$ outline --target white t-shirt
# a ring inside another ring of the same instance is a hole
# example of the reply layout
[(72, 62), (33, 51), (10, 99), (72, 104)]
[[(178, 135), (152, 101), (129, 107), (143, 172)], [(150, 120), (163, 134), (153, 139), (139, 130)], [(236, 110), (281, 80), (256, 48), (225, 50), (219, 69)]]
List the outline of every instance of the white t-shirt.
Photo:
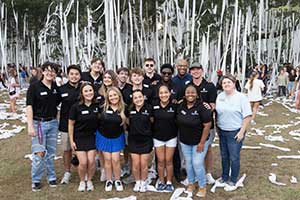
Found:
[(250, 102), (254, 102), (261, 101), (263, 97), (262, 96), (262, 90), (263, 90), (265, 86), (262, 80), (258, 79), (254, 79), (253, 82), (253, 86), (251, 90), (250, 87), (250, 80), (248, 80), (247, 84), (246, 82), (245, 88), (248, 90), (247, 95)]

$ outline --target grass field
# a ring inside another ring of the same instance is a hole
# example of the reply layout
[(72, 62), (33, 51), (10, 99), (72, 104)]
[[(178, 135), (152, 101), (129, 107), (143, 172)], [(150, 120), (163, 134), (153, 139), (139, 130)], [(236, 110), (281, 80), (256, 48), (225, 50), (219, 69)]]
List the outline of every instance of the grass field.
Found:
[[(298, 150), (300, 150), (300, 142), (293, 139), (287, 132), (300, 129), (300, 125), (296, 125), (285, 129), (281, 129), (281, 133), (274, 135), (281, 135), (290, 141), (283, 143), (266, 141), (263, 136), (258, 136), (252, 135), (245, 140), (245, 145), (257, 146), (260, 143), (267, 143), (290, 148), (292, 152), (285, 152), (274, 149), (263, 148), (260, 150), (242, 150), (241, 161), (241, 174), (246, 173), (247, 177), (244, 183), (244, 188), (240, 188), (233, 192), (225, 192), (222, 188), (218, 188), (215, 194), (209, 192), (205, 199), (218, 200), (224, 199), (237, 200), (268, 200), (300, 200), (300, 183), (296, 184), (291, 184), (289, 180), (293, 175), (300, 180), (300, 160), (280, 160), (275, 156), (282, 155), (299, 155)], [(148, 200), (169, 199), (172, 194), (164, 193), (153, 193), (149, 192), (142, 194), (132, 192), (133, 185), (125, 185), (125, 191), (120, 193), (114, 191), (108, 193), (104, 192), (104, 184), (99, 182), (99, 172), (97, 172), (94, 181), (95, 191), (80, 193), (77, 190), (79, 180), (75, 169), (72, 170), (72, 178), (70, 184), (66, 186), (59, 186), (56, 188), (50, 188), (44, 178), (42, 191), (35, 193), (31, 192), (30, 165), (30, 160), (24, 159), (24, 155), (30, 153), (30, 138), (27, 136), (26, 129), (14, 137), (0, 141), (0, 199), (6, 200), (23, 199), (33, 200), (42, 199), (62, 199), (66, 200), (83, 199), (94, 199), (118, 197), (124, 197), (132, 195), (136, 195), (137, 199)], [(255, 128), (259, 128), (265, 130), (265, 135), (269, 135), (273, 134), (274, 128), (265, 128), (264, 125), (279, 124), (287, 124), (291, 121), (299, 121), (298, 114), (291, 113), (281, 105), (275, 102), (271, 105), (261, 110), (269, 116), (258, 116)], [(221, 169), (219, 151), (218, 147), (213, 148), (214, 160), (213, 177), (220, 177)], [(269, 173), (276, 173), (279, 182), (287, 183), (287, 186), (279, 186), (271, 184), (268, 180)], [(57, 176), (59, 181), (63, 174), (63, 169), (62, 160), (57, 160), (56, 163)], [(278, 163), (278, 167), (272, 167), (271, 163)], [(16, 121), (9, 121), (10, 124), (20, 123)], [(2, 95), (1, 103), (6, 96)], [(175, 184), (176, 187), (184, 187), (181, 185)], [(57, 155), (62, 155), (60, 149)], [(207, 186), (209, 191), (211, 186)], [(195, 196), (194, 199), (200, 199)], [(254, 133), (251, 129), (249, 132)], [(0, 124), (4, 122), (3, 119)]]

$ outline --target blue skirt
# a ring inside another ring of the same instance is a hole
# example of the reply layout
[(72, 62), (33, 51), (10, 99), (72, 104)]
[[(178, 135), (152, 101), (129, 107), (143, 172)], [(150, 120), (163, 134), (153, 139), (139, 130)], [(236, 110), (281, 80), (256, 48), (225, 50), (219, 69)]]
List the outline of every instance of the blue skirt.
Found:
[(96, 134), (96, 146), (97, 150), (100, 150), (104, 152), (108, 152), (112, 153), (114, 152), (118, 152), (124, 149), (125, 147), (125, 134), (123, 133), (117, 138), (110, 138), (104, 137), (97, 129)]

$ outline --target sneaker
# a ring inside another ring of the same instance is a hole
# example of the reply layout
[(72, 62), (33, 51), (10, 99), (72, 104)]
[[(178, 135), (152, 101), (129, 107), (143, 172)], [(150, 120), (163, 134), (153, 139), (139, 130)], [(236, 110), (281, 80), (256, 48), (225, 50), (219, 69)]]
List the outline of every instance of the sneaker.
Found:
[(225, 191), (230, 192), (236, 190), (237, 188), (236, 184), (230, 181), (231, 182), (228, 182), (224, 188)]
[(53, 180), (48, 182), (49, 186), (53, 188), (57, 187), (57, 183), (56, 180)]
[(63, 177), (61, 181), (61, 184), (68, 184), (71, 176), (71, 173), (69, 172), (65, 172)]
[(140, 190), (138, 190), (142, 193), (146, 192), (146, 182), (145, 181), (141, 181), (140, 186)]
[(221, 187), (225, 187), (226, 185), (226, 181), (224, 181), (221, 177), (217, 179), (216, 182), (218, 182), (218, 186)]
[(39, 182), (35, 183), (32, 183), (32, 191), (35, 192), (42, 190), (41, 189), (41, 183)]
[(134, 192), (139, 192), (140, 188), (140, 181), (136, 181), (136, 182), (133, 189)]
[(84, 192), (86, 188), (86, 184), (85, 181), (80, 181), (78, 188), (79, 193), (80, 192)]
[(164, 191), (165, 189), (165, 187), (166, 185), (160, 182), (157, 186), (156, 190), (160, 192)]
[(105, 186), (105, 191), (107, 192), (112, 191), (113, 183), (111, 180), (107, 180)]
[(213, 177), (211, 173), (207, 173), (206, 176), (207, 184), (214, 184), (215, 183), (215, 179)]
[(196, 196), (201, 197), (202, 197), (202, 198), (206, 196), (206, 187), (199, 187), (198, 191), (196, 195)]
[(87, 185), (86, 183), (87, 187), (87, 191), (93, 191), (94, 189), (93, 182), (91, 181), (87, 181)]
[(174, 190), (174, 188), (172, 184), (167, 183), (164, 190), (166, 192), (173, 192)]
[(123, 191), (124, 189), (121, 181), (120, 180), (116, 180), (114, 184), (116, 189), (116, 191)]
[(256, 125), (256, 122), (254, 120), (250, 120), (252, 121), (250, 122), (252, 126)]
[(100, 182), (102, 182), (106, 181), (106, 177), (104, 168), (101, 168), (101, 171)]

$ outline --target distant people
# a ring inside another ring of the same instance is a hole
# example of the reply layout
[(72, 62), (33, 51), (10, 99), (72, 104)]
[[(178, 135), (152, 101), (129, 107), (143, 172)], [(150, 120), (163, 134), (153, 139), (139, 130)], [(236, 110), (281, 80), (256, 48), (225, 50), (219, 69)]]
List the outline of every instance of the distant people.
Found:
[(297, 76), (295, 71), (296, 70), (292, 69), (291, 70), (288, 77), (288, 88), (287, 86), (288, 96), (292, 99), (293, 99), (295, 90), (296, 80)]
[(54, 160), (56, 153), (58, 127), (57, 116), (57, 107), (60, 102), (60, 97), (59, 90), (54, 81), (55, 75), (57, 71), (56, 65), (52, 63), (47, 62), (42, 65), (43, 75), (42, 80), (34, 83), (28, 88), (26, 101), (27, 109), (27, 113), (28, 133), (31, 137), (32, 145), (32, 153), (33, 157), (31, 167), (32, 191), (39, 191), (41, 188), (41, 180), (46, 168), (47, 171), (47, 180), (50, 187), (57, 187), (57, 182), (55, 170)]
[(220, 146), (221, 158), (222, 162), (222, 176), (218, 179), (218, 183), (226, 187), (226, 191), (232, 191), (237, 189), (237, 182), (240, 170), (240, 153), (245, 136), (246, 130), (251, 119), (252, 112), (251, 111), (251, 107), (249, 101), (245, 95), (241, 93), (236, 90), (235, 85), (236, 80), (234, 76), (230, 75), (225, 75), (221, 80), (223, 92), (218, 95), (216, 101), (217, 123)]
[(256, 124), (255, 120), (257, 111), (258, 111), (259, 106), (263, 98), (262, 93), (264, 89), (265, 86), (262, 80), (260, 79), (259, 78), (259, 73), (254, 71), (250, 77), (245, 86), (245, 89), (247, 89), (247, 95), (249, 100), (251, 104), (252, 110), (252, 117), (251, 124), (254, 125)]
[(17, 72), (15, 68), (10, 68), (9, 71), (8, 85), (8, 89), (10, 101), (10, 112), (15, 113), (16, 113), (16, 101), (20, 94), (20, 85), (18, 81), (18, 79)]
[(29, 85), (30, 85), (35, 82), (38, 81), (39, 81), (40, 77), (39, 72), (37, 68), (32, 68), (31, 71), (31, 76), (29, 80)]
[(75, 151), (79, 161), (78, 172), (79, 177), (80, 181), (78, 188), (78, 192), (90, 191), (94, 191), (94, 186), (92, 180), (95, 173), (96, 167), (96, 163), (95, 159), (96, 153), (96, 139), (95, 134), (97, 127), (97, 123), (99, 110), (99, 106), (95, 102), (95, 95), (93, 87), (91, 83), (86, 82), (81, 84), (80, 91), (80, 102), (76, 103), (71, 107), (70, 112), (68, 124), (68, 128), (70, 143), (72, 150)]
[(3, 87), (6, 88), (7, 88), (6, 84), (5, 83), (5, 74), (4, 73), (0, 73), (0, 82), (1, 82)]
[(285, 98), (287, 94), (286, 93), (288, 82), (288, 76), (284, 70), (285, 69), (282, 69), (281, 68), (280, 73), (277, 78), (278, 90), (278, 97), (284, 96)]
[(26, 84), (27, 72), (25, 67), (24, 66), (20, 68), (20, 87), (22, 88), (26, 88)]

